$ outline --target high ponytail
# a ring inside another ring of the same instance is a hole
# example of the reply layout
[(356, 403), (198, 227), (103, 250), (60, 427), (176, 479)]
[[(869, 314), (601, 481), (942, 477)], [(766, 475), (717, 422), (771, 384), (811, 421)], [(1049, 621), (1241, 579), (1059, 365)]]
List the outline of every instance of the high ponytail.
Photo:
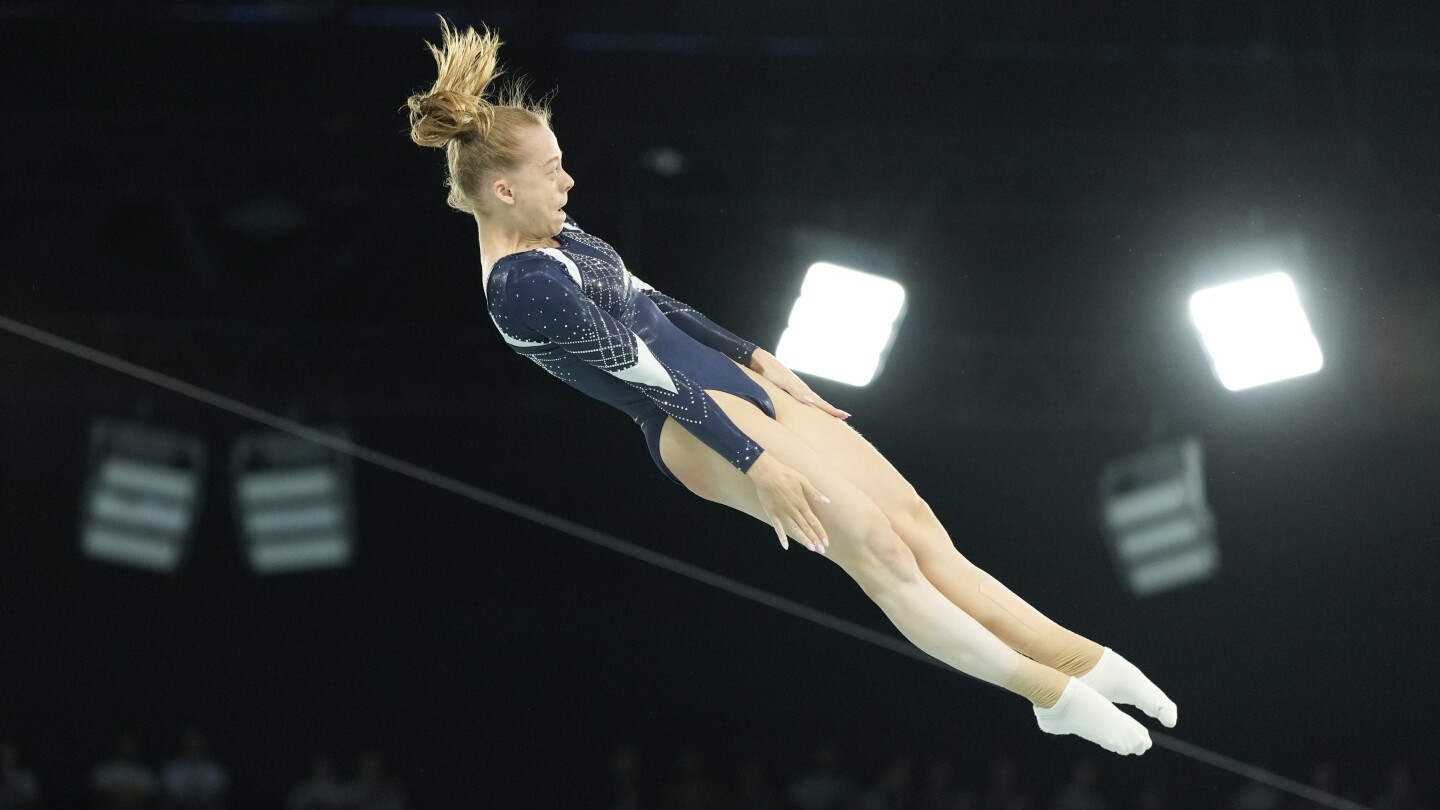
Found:
[(473, 212), (487, 179), (494, 173), (516, 167), (516, 132), (525, 127), (537, 125), (549, 126), (550, 114), (545, 98), (537, 102), (526, 98), (524, 81), (509, 84), (497, 94), (489, 94), (493, 82), (504, 73), (498, 63), (498, 50), (502, 43), (497, 34), (485, 27), (483, 35), (468, 27), (461, 32), (442, 17), (442, 47), (426, 42), (435, 60), (439, 76), (428, 92), (411, 95), (407, 101), (412, 141), (421, 146), (443, 148), (447, 152), (449, 204), (460, 211)]

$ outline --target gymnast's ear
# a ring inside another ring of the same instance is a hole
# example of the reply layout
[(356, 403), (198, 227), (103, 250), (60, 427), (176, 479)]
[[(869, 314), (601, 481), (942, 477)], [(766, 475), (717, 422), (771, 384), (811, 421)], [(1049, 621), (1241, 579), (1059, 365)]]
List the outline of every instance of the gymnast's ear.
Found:
[(488, 184), (488, 189), (492, 196), (499, 202), (504, 205), (513, 205), (515, 201), (513, 190), (509, 185), (507, 179), (503, 176), (497, 176)]

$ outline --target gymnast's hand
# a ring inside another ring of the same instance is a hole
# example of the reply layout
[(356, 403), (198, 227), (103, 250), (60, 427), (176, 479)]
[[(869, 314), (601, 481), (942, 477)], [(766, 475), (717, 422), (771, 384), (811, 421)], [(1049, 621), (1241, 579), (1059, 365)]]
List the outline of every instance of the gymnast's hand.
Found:
[(834, 417), (847, 420), (852, 414), (834, 407), (817, 395), (792, 371), (766, 350), (758, 348), (752, 353), (750, 368), (801, 402), (814, 406)]
[(823, 554), (829, 543), (827, 533), (812, 508), (812, 503), (827, 504), (831, 501), (815, 489), (804, 475), (774, 458), (772, 454), (763, 452), (752, 464), (747, 473), (756, 489), (757, 496), (767, 519), (775, 530), (783, 549), (788, 549), (787, 530), (792, 530), (797, 539), (813, 551)]

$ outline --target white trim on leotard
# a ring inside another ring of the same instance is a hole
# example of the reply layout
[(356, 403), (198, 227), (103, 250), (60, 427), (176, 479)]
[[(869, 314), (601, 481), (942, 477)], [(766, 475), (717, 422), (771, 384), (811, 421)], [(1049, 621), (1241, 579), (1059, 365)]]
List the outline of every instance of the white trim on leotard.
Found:
[(558, 248), (538, 248), (539, 251), (562, 263), (567, 272), (579, 287), (583, 289), (583, 285), (580, 273), (576, 264)]
[(637, 355), (635, 365), (622, 370), (613, 370), (609, 373), (627, 382), (642, 384), (660, 388), (674, 394), (678, 394), (673, 378), (651, 351), (644, 341), (632, 332), (636, 343)]

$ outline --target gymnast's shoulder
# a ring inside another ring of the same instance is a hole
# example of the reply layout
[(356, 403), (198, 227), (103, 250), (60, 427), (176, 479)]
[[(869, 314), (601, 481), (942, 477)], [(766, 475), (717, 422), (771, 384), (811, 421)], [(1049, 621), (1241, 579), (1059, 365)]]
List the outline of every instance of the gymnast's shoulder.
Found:
[(548, 251), (535, 249), (507, 255), (496, 261), (486, 282), (487, 297), (493, 302), (498, 302), (518, 296), (523, 297), (540, 294), (551, 284), (574, 284), (574, 280), (563, 262)]

